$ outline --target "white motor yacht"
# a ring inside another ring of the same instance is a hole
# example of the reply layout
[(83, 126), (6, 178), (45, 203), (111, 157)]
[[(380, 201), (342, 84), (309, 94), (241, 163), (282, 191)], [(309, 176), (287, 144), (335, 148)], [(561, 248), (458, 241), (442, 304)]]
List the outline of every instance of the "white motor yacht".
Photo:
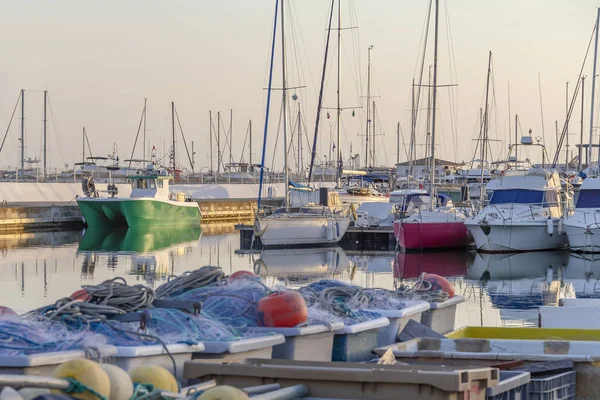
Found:
[(506, 252), (559, 249), (568, 247), (568, 240), (559, 227), (563, 213), (561, 202), (561, 183), (557, 173), (536, 168), (504, 176), (496, 186), (489, 202), (478, 214), (466, 220), (465, 224), (474, 238), (477, 249), (484, 252)]
[(565, 220), (564, 226), (569, 242), (572, 251), (577, 251), (595, 253), (600, 253), (600, 178), (586, 178), (581, 185), (574, 213), (573, 215)]

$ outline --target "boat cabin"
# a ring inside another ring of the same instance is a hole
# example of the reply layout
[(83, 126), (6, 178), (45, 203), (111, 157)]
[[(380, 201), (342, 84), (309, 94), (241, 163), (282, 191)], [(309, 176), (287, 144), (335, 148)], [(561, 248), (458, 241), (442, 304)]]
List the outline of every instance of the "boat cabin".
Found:
[(130, 197), (135, 198), (154, 198), (169, 199), (169, 180), (174, 178), (167, 174), (166, 170), (160, 170), (158, 171), (154, 171), (144, 174), (135, 175), (127, 177), (131, 183), (132, 189)]
[(581, 185), (576, 204), (576, 209), (600, 209), (600, 178), (586, 178)]
[(505, 206), (516, 207), (520, 205), (527, 206), (534, 206), (546, 209), (551, 217), (558, 218), (562, 215), (560, 194), (561, 190), (560, 181), (556, 173), (552, 173), (539, 169), (532, 169), (526, 173), (519, 175), (505, 175), (498, 183), (492, 194), (488, 204), (492, 206)]

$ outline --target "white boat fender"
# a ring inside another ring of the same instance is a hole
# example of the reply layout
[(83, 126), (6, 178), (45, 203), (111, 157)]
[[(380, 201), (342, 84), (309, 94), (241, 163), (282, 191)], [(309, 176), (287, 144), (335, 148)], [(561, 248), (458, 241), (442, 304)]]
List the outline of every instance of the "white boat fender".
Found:
[(265, 232), (268, 226), (265, 226), (261, 231), (260, 227), (260, 223), (258, 219), (256, 219), (254, 224), (253, 227), (253, 233), (255, 237), (261, 237)]
[(334, 230), (333, 224), (330, 222), (329, 221), (326, 227), (326, 238), (328, 241), (332, 241), (333, 240)]
[(546, 276), (547, 282), (548, 284), (552, 283), (553, 279), (553, 268), (550, 266), (547, 271), (547, 278)]
[(551, 217), (548, 217), (547, 222), (547, 231), (549, 236), (552, 236), (554, 232), (554, 226), (553, 221)]
[(561, 217), (558, 222), (558, 234), (561, 235), (566, 235), (566, 233), (564, 229), (564, 217)]

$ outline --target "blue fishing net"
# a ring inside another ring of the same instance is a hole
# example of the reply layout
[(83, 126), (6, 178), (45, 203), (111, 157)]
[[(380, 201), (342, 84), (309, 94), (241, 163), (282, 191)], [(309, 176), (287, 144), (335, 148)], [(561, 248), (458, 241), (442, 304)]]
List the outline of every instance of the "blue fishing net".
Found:
[(62, 323), (32, 318), (25, 319), (15, 316), (0, 318), (0, 356), (30, 355), (49, 352), (53, 352), (71, 350), (79, 350), (105, 343), (105, 339), (89, 332), (72, 332)]
[(229, 326), (239, 332), (243, 332), (249, 327), (254, 327), (258, 326), (257, 308), (259, 300), (269, 294), (272, 291), (258, 279), (250, 278), (240, 278), (228, 283), (213, 284), (189, 291), (173, 297), (174, 300), (189, 301), (198, 301), (202, 303), (202, 314)]
[(231, 341), (240, 339), (242, 334), (231, 328), (209, 317), (201, 315), (194, 315), (173, 309), (156, 308), (148, 310), (149, 318), (144, 332), (139, 330), (140, 322), (126, 322), (112, 321), (91, 323), (91, 331), (106, 336), (109, 344), (117, 346), (134, 346), (160, 344), (156, 337), (160, 338), (165, 344), (183, 343), (188, 344), (194, 344), (204, 341)]

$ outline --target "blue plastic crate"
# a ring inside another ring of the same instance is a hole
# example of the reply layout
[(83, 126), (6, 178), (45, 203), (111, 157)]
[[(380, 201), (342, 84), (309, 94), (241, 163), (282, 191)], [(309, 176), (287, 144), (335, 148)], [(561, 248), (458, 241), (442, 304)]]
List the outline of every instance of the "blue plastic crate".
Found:
[(486, 389), (486, 400), (529, 400), (529, 385), (531, 378), (529, 372), (513, 371), (500, 371), (500, 380), (497, 386)]
[(532, 377), (530, 384), (530, 400), (556, 400), (575, 399), (576, 391), (576, 371), (569, 371), (542, 378), (538, 378)]

